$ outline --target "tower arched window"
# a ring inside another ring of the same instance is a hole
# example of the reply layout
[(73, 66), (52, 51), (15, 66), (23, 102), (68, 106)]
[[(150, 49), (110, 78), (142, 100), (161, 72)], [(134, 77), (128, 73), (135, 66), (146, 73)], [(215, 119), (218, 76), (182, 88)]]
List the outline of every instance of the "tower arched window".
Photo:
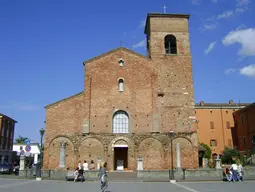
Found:
[(177, 54), (177, 41), (175, 36), (173, 35), (169, 35), (165, 36), (164, 43), (165, 41), (165, 50), (166, 54)]
[(124, 91), (124, 80), (123, 79), (119, 79), (118, 81), (119, 91)]
[(120, 111), (115, 112), (113, 116), (113, 128), (112, 132), (115, 133), (129, 133), (129, 118), (128, 114), (124, 111), (120, 110)]

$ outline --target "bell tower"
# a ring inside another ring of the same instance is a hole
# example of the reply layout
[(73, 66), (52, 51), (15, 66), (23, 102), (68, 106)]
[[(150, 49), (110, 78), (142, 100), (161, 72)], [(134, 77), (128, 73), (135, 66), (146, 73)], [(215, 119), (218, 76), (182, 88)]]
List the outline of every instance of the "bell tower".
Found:
[(181, 14), (166, 14), (148, 13), (145, 29), (145, 33), (147, 36), (147, 49), (148, 57), (152, 59), (153, 66), (157, 72), (157, 94), (156, 102), (157, 104), (157, 111), (155, 116), (159, 117), (159, 123), (156, 130), (160, 132), (168, 132), (172, 130), (176, 132), (193, 132), (196, 128), (196, 124), (194, 124), (194, 118), (195, 114), (193, 89), (192, 66), (188, 26), (189, 15)]
[(147, 53), (150, 58), (161, 56), (171, 56), (186, 55), (190, 55), (190, 47), (188, 27), (188, 22), (190, 15), (180, 14), (168, 14), (152, 13), (148, 13), (147, 17), (145, 29), (145, 33), (147, 37)]

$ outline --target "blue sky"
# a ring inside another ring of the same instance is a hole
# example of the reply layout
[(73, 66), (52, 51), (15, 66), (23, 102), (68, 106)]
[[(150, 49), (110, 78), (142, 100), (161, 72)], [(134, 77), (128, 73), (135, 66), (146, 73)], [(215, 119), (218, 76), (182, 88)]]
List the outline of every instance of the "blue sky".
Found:
[(0, 112), (12, 117), (18, 121), (15, 135), (27, 136), (31, 139), (39, 141), (39, 128), (44, 127), (45, 113), (44, 106), (77, 93), (83, 90), (83, 61), (113, 49), (121, 45), (145, 55), (145, 47), (144, 22), (148, 12), (163, 12), (163, 5), (167, 6), (167, 13), (178, 13), (191, 14), (189, 26), (192, 52), (195, 94), (195, 101), (216, 102), (227, 102), (231, 99), (237, 102), (254, 102), (255, 89), (255, 28), (254, 17), (255, 2), (251, 0), (137, 0), (122, 1), (112, 0), (107, 1), (99, 0), (90, 1), (78, 0), (71, 1), (63, 0), (2, 0), (0, 6), (0, 79), (1, 83), (0, 106)]

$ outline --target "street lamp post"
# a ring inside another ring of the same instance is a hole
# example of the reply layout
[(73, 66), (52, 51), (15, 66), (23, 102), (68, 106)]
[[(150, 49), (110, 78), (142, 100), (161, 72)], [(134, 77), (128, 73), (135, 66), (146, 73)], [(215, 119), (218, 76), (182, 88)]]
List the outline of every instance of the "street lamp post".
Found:
[(41, 171), (43, 158), (42, 145), (43, 138), (45, 131), (42, 127), (40, 130), (39, 129), (41, 139), (40, 144), (40, 157), (38, 169), (39, 169), (38, 172), (38, 180), (41, 180)]
[(170, 180), (174, 181), (172, 180), (174, 180), (174, 176), (173, 163), (173, 145), (174, 131), (170, 131), (170, 135), (171, 147), (171, 176)]

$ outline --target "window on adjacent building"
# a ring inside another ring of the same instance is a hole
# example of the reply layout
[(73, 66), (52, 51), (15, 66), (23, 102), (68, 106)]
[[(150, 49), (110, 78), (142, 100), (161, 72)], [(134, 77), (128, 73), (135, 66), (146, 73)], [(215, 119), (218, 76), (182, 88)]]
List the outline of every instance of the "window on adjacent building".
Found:
[(228, 146), (231, 147), (232, 145), (232, 139), (228, 139)]
[(210, 121), (210, 128), (213, 129), (214, 129), (214, 122), (212, 121)]
[(4, 136), (5, 132), (4, 134), (5, 127), (3, 125), (2, 127), (2, 131), (1, 129), (2, 133), (1, 136)]
[(244, 135), (243, 140), (243, 146), (246, 147), (246, 137)]
[(168, 35), (166, 36), (165, 37), (165, 41), (164, 39), (165, 43), (165, 50), (166, 54), (177, 54), (177, 41), (175, 36), (173, 35)]
[(10, 137), (12, 140), (13, 136), (13, 132), (11, 127), (10, 129)]
[(6, 138), (9, 138), (9, 127), (7, 127), (6, 132)]
[(229, 129), (230, 129), (230, 122), (228, 120), (226, 123), (226, 128)]
[(244, 117), (245, 116), (241, 115), (241, 124), (244, 124)]
[(118, 83), (119, 85), (119, 91), (124, 91), (124, 80), (123, 79), (119, 79)]
[(128, 114), (124, 111), (118, 111), (114, 113), (113, 118), (113, 133), (129, 133), (129, 119)]
[(210, 146), (214, 147), (217, 146), (217, 142), (214, 138), (213, 140), (210, 140)]

